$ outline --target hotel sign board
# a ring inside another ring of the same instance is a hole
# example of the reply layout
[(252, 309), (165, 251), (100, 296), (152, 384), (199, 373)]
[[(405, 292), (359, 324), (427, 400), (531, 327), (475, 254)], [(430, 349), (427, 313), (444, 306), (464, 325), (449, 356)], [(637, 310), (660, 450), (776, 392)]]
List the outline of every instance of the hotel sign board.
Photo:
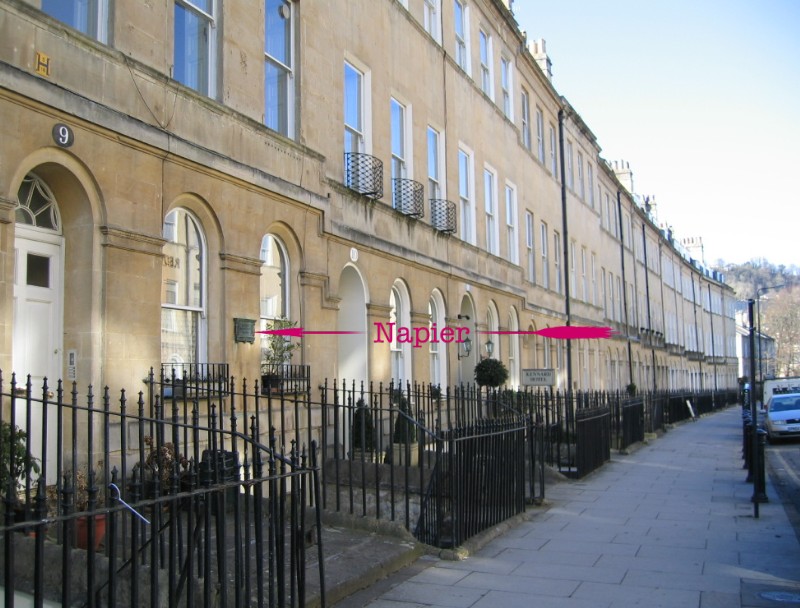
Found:
[(555, 369), (522, 369), (522, 385), (527, 386), (553, 386), (556, 384), (555, 379)]

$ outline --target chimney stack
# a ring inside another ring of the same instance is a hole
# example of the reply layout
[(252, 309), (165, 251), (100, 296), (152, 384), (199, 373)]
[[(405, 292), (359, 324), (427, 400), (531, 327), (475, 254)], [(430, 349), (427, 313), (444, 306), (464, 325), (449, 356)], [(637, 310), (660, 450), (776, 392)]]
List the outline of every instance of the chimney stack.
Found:
[(615, 174), (621, 183), (632, 196), (635, 192), (634, 191), (633, 175), (628, 162), (623, 160), (618, 161), (613, 161), (613, 169)]
[(552, 81), (552, 64), (550, 59), (546, 52), (546, 44), (545, 40), (541, 38), (528, 43), (528, 49), (532, 56), (548, 79)]

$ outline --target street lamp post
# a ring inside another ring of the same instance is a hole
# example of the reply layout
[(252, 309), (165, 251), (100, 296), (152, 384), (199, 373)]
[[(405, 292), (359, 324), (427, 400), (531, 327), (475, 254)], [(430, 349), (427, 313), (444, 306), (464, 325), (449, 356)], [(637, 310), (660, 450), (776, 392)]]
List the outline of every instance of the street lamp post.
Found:
[[(771, 286), (758, 288), (756, 294), (758, 334), (758, 352), (759, 374), (759, 386), (761, 394), (762, 404), (763, 407), (763, 379), (762, 356), (762, 350), (763, 338), (761, 332), (760, 298), (762, 293), (771, 290), (779, 289), (785, 287), (785, 284)], [(750, 397), (754, 397), (755, 383), (753, 381), (753, 395)]]

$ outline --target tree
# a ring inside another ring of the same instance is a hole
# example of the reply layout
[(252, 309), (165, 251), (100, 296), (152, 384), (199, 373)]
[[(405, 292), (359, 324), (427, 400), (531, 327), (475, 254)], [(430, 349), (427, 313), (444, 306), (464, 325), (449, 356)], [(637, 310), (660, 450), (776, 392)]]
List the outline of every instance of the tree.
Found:
[(488, 358), (480, 361), (475, 368), (475, 377), (476, 383), (480, 386), (497, 387), (503, 385), (508, 378), (508, 370), (502, 362), (496, 359)]
[(762, 319), (762, 331), (775, 339), (776, 343), (776, 353), (775, 368), (777, 377), (800, 375), (800, 287), (796, 287), (778, 290), (768, 299), (762, 296), (760, 304)]

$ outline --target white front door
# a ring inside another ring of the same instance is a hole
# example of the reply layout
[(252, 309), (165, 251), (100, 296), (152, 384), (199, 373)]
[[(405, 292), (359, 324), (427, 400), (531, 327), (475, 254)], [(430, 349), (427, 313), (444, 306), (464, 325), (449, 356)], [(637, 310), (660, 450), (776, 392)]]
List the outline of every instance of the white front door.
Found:
[[(29, 374), (31, 378), (32, 397), (38, 400), (42, 399), (42, 385), (46, 377), (50, 393), (55, 393), (57, 382), (61, 375), (63, 329), (63, 288), (62, 237), (55, 233), (17, 224), (15, 232), (15, 273), (13, 303), (12, 371), (16, 372), (17, 389), (24, 389)], [(16, 425), (28, 431), (34, 455), (41, 454), (42, 405), (38, 401), (31, 406), (29, 430), (27, 422), (26, 402), (17, 400)], [(48, 405), (48, 477), (55, 457), (56, 419), (56, 405)]]

